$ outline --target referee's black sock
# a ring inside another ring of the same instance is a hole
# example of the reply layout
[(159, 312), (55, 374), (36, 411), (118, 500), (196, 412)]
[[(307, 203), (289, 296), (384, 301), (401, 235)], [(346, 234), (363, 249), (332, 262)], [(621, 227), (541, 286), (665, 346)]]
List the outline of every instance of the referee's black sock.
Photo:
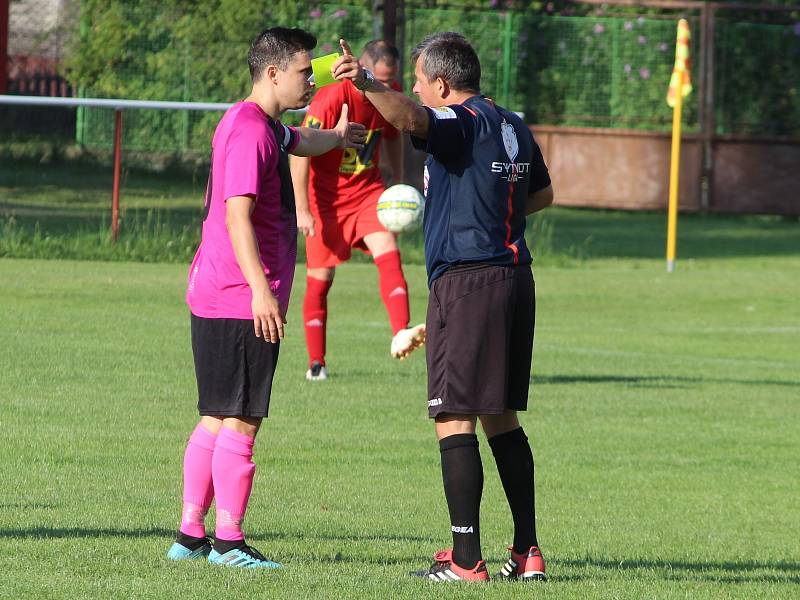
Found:
[(450, 516), (453, 539), (453, 561), (459, 566), (468, 569), (474, 567), (481, 558), (479, 527), (479, 516), (483, 482), (483, 472), (476, 434), (455, 434), (439, 440), (440, 447), (444, 489)]
[(522, 427), (497, 435), (488, 440), (496, 462), (499, 474), (512, 514), (514, 525), (514, 538), (513, 547), (516, 554), (525, 553), (532, 546), (538, 546), (535, 526), (534, 465), (533, 455), (527, 438)]

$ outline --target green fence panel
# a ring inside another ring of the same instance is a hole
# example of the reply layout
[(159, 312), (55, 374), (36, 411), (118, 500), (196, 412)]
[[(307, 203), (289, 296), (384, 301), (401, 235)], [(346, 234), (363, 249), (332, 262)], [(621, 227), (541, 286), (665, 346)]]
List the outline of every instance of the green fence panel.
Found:
[[(495, 11), (488, 11), (438, 8), (434, 9), (407, 7), (405, 13), (406, 17), (404, 45), (406, 49), (406, 60), (414, 46), (431, 34), (448, 31), (458, 31), (470, 40), (479, 56), (482, 69), (482, 92), (501, 102), (504, 95), (503, 85), (504, 33), (507, 27), (505, 14)], [(413, 66), (406, 62), (404, 89), (411, 91), (414, 81)]]
[[(365, 5), (323, 4), (312, 6), (291, 23), (272, 23), (251, 26), (252, 31), (238, 39), (224, 40), (215, 39), (213, 44), (208, 44), (202, 28), (194, 28), (195, 36), (179, 35), (196, 7), (187, 6), (184, 12), (170, 5), (162, 9), (155, 3), (140, 6), (125, 16), (142, 22), (142, 33), (132, 37), (125, 42), (120, 62), (108, 76), (114, 79), (83, 90), (85, 97), (121, 97), (139, 99), (230, 102), (242, 97), (249, 92), (249, 75), (245, 64), (249, 42), (263, 27), (278, 25), (303, 27), (318, 37), (317, 56), (339, 50), (338, 40), (344, 36), (356, 52), (373, 37), (375, 26), (371, 12)], [(168, 153), (207, 153), (214, 129), (220, 117), (219, 112), (129, 110), (124, 112), (123, 144), (125, 151)], [(94, 149), (110, 149), (113, 145), (114, 125), (113, 112), (101, 109), (83, 109), (76, 138), (82, 146)], [(300, 117), (287, 115), (286, 121), (297, 123)], [(198, 66), (204, 77), (195, 75)], [(91, 31), (91, 26), (85, 26), (84, 31)]]
[[(530, 10), (406, 5), (403, 23), (404, 88), (410, 95), (413, 84), (413, 67), (408, 60), (411, 49), (428, 35), (444, 31), (460, 31), (474, 44), (482, 63), (482, 91), (508, 108), (524, 113), (527, 123), (669, 131), (673, 115), (665, 100), (674, 58), (677, 19), (673, 13), (641, 16), (553, 16)], [(85, 53), (82, 59), (96, 75), (92, 83), (82, 82), (82, 96), (191, 101), (232, 101), (247, 93), (250, 78), (244, 65), (248, 42), (263, 26), (278, 25), (303, 27), (318, 36), (317, 55), (337, 51), (339, 38), (346, 38), (355, 52), (380, 33), (381, 23), (373, 14), (371, 1), (357, 0), (334, 4), (281, 4), (285, 22), (267, 23), (257, 15), (268, 13), (272, 4), (257, 0), (202, 2), (148, 1), (106, 4), (92, 0), (93, 11), (80, 25), (82, 43), (112, 47), (113, 64), (91, 67), (92, 52)], [(718, 15), (715, 31), (714, 123), (716, 133), (800, 135), (800, 24), (770, 25), (750, 23)], [(177, 153), (206, 152), (219, 114), (184, 111), (125, 111), (125, 151)], [(113, 117), (109, 110), (81, 109), (76, 138), (89, 148), (111, 148), (113, 138)], [(699, 115), (699, 25), (697, 17), (689, 17), (692, 34), (691, 74), (695, 89), (684, 105), (683, 118), (686, 131), (697, 131)], [(208, 17), (227, 3), (243, 12), (230, 12), (230, 22), (220, 23)], [(121, 18), (141, 25), (116, 34)]]
[(770, 25), (735, 22), (719, 18), (716, 25), (715, 66), (715, 130), (721, 134), (751, 134), (800, 135), (800, 23), (792, 25)]

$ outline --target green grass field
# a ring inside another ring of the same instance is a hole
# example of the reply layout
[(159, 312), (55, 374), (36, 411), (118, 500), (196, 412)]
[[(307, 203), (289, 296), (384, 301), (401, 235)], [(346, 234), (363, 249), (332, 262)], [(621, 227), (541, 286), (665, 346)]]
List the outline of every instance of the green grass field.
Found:
[[(428, 565), (433, 552), (450, 544), (436, 441), (426, 411), (424, 356), (418, 354), (401, 363), (388, 358), (389, 330), (378, 296), (376, 269), (363, 263), (342, 267), (330, 296), (329, 382), (311, 385), (304, 382), (305, 354), (300, 314), (304, 278), (299, 271), (269, 417), (256, 444), (257, 475), (246, 527), (252, 543), (287, 566), (282, 572), (237, 572), (200, 563), (176, 565), (163, 558), (179, 519), (181, 458), (185, 441), (196, 420), (194, 379), (183, 295), (187, 265), (0, 259), (0, 431), (0, 592), (8, 598), (559, 598), (796, 598), (800, 593), (800, 522), (798, 472), (800, 441), (800, 256), (796, 224), (771, 220), (685, 219), (677, 273), (666, 275), (661, 255), (663, 246), (654, 216), (555, 210), (553, 248), (583, 247), (591, 257), (564, 263), (546, 260), (537, 268), (538, 320), (530, 409), (522, 418), (537, 460), (538, 526), (551, 580), (545, 584), (456, 585), (446, 589), (407, 577), (407, 571)], [(486, 478), (481, 523), (484, 554), (493, 571), (500, 567), (512, 534), (509, 514), (486, 442), (481, 443)], [(414, 320), (423, 319), (426, 296), (423, 267), (407, 266)]]
[[(192, 173), (155, 173), (132, 169), (123, 171), (119, 244), (110, 244), (111, 169), (108, 165), (65, 162), (42, 164), (26, 160), (8, 160), (0, 170), (0, 258), (48, 258), (189, 263), (199, 240), (207, 171), (199, 167)], [(617, 257), (629, 259), (650, 259), (663, 257), (665, 244), (665, 214), (552, 208), (535, 217), (527, 235), (542, 265), (577, 265), (587, 259)], [(696, 259), (735, 259), (754, 256), (797, 256), (800, 252), (800, 230), (797, 219), (768, 216), (734, 216), (690, 214), (680, 216), (678, 252), (679, 261)], [(399, 239), (405, 262), (423, 263), (421, 235), (417, 232)], [(363, 256), (357, 251), (354, 259), (363, 261)], [(303, 257), (302, 239), (299, 258)]]

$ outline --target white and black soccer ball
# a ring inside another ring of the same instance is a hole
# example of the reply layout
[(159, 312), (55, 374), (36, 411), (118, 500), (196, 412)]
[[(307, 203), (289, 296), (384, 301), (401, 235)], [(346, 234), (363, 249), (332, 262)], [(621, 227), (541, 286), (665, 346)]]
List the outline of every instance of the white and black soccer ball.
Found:
[(424, 211), (424, 198), (416, 188), (405, 184), (396, 184), (386, 189), (380, 196), (377, 203), (377, 213), (379, 221), (389, 231), (395, 233), (402, 233), (411, 231), (417, 228), (421, 222)]

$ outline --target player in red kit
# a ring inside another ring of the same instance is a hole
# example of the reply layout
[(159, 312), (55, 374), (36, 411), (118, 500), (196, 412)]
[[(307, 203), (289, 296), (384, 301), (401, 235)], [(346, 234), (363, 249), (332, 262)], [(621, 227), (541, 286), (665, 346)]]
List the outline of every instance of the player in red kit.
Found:
[[(336, 266), (348, 260), (354, 247), (371, 254), (378, 269), (380, 293), (388, 314), (393, 336), (389, 353), (396, 358), (403, 358), (425, 342), (425, 324), (409, 327), (408, 291), (394, 234), (387, 231), (378, 220), (376, 208), (378, 198), (385, 188), (379, 166), (381, 145), (385, 148), (394, 183), (401, 179), (402, 169), (401, 141), (399, 132), (380, 115), (361, 92), (349, 80), (319, 89), (308, 109), (304, 125), (324, 129), (335, 127), (342, 103), (350, 107), (349, 120), (365, 125), (368, 131), (367, 142), (362, 150), (335, 150), (316, 157), (291, 157), (291, 169), (295, 192), (298, 230), (306, 236), (307, 284), (303, 308), (303, 315), (309, 360), (308, 380), (325, 380), (328, 376), (325, 359), (327, 314), (327, 295), (332, 285)], [(362, 63), (369, 65), (376, 78), (397, 90), (401, 88), (395, 80), (400, 56), (395, 47), (381, 39), (366, 43), (361, 58)]]

